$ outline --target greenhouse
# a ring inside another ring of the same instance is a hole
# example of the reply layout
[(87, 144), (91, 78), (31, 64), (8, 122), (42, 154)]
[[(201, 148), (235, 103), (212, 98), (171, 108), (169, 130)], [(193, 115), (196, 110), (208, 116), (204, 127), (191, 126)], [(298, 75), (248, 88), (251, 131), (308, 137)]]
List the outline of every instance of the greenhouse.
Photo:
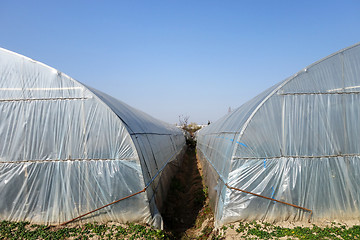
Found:
[(175, 127), (164, 123), (128, 105), (93, 88), (88, 87), (60, 72), (41, 63), (15, 53), (0, 48), (0, 220), (23, 221), (45, 224), (55, 224), (62, 223), (121, 199), (123, 200), (83, 217), (80, 222), (137, 222), (148, 223), (162, 228), (162, 218), (159, 212), (165, 199), (172, 175), (179, 165), (185, 144), (183, 133)]
[(307, 221), (316, 222), (338, 220), (360, 220), (360, 124), (360, 44), (356, 44), (321, 60), (265, 91), (240, 107), (199, 132), (198, 139), (197, 153), (203, 164), (203, 169), (209, 189), (209, 197), (215, 213), (215, 222), (217, 226), (236, 221), (264, 220), (269, 222), (292, 221)]

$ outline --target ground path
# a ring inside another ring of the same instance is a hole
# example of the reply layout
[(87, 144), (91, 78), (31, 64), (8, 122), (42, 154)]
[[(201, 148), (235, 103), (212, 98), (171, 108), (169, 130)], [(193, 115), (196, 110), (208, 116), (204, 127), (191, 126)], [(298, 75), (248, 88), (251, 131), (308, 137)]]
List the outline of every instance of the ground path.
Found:
[(178, 172), (172, 180), (168, 195), (162, 215), (164, 220), (164, 224), (165, 230), (171, 232), (176, 239), (207, 239), (213, 230), (213, 215), (208, 204), (207, 191), (201, 176), (201, 167), (196, 158), (195, 147), (190, 145), (186, 152), (181, 166)]

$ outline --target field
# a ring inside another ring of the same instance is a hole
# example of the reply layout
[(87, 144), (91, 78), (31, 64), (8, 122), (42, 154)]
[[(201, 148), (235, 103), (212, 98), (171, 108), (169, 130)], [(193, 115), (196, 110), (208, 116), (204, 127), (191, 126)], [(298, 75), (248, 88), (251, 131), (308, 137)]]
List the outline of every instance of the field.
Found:
[(333, 223), (328, 227), (321, 228), (314, 225), (310, 227), (303, 227), (287, 228), (276, 226), (266, 223), (256, 223), (258, 222), (232, 224), (225, 226), (217, 231), (210, 227), (198, 228), (197, 232), (195, 228), (181, 236), (177, 236), (172, 232), (154, 229), (148, 226), (129, 223), (130, 224), (86, 224), (81, 226), (58, 228), (49, 228), (43, 225), (31, 225), (25, 222), (17, 223), (4, 221), (0, 223), (0, 239), (360, 239), (360, 226), (357, 225), (350, 227), (344, 225)]

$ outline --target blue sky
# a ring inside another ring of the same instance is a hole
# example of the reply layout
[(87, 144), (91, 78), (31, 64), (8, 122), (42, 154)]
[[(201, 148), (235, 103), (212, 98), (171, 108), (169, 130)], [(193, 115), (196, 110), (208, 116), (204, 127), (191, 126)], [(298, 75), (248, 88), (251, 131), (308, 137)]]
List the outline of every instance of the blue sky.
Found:
[(209, 120), (214, 121), (226, 114), (229, 107), (236, 108), (274, 84), (294, 74), (308, 65), (326, 56), (360, 41), (360, 1), (283, 1), (187, 0), (177, 1), (173, 0), (85, 1), (31, 1), (3, 0), (0, 9), (0, 46), (44, 63), (65, 73), (79, 81), (109, 94), (157, 118), (170, 123), (177, 123), (179, 115), (188, 115), (190, 122), (205, 123)]

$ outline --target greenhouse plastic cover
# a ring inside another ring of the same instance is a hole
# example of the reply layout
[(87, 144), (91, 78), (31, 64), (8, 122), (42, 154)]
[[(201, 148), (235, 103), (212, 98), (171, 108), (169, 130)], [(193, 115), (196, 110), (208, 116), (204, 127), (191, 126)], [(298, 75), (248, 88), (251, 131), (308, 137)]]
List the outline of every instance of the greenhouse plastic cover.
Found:
[(138, 110), (97, 90), (86, 86), (58, 71), (45, 65), (15, 53), (0, 48), (0, 200), (0, 219), (48, 224), (64, 222), (102, 206), (147, 188), (145, 192), (86, 216), (83, 221), (105, 222), (109, 221), (126, 222), (142, 222), (161, 227), (162, 221), (159, 211), (166, 196), (167, 189), (173, 172), (178, 167), (185, 140), (181, 131), (175, 127), (157, 120)]
[(330, 220), (360, 220), (360, 141), (360, 45), (356, 44), (313, 64), (291, 77), (265, 91), (223, 118), (201, 130), (198, 135), (198, 154), (203, 163), (212, 206), (215, 210), (216, 226), (240, 220), (260, 220), (275, 222), (287, 220), (296, 221), (308, 221), (310, 212), (229, 188), (225, 185), (296, 205), (313, 211), (311, 222)]

